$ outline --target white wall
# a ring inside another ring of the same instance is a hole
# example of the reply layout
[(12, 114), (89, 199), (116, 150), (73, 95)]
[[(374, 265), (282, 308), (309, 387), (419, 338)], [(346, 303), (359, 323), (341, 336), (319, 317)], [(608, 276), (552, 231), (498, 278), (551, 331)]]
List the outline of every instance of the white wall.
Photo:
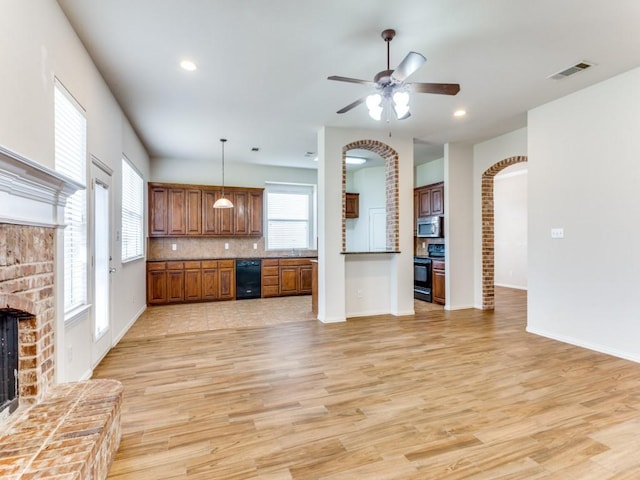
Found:
[[(528, 331), (640, 362), (640, 312), (637, 299), (640, 288), (640, 251), (637, 247), (640, 230), (640, 138), (636, 131), (640, 122), (640, 69), (635, 69), (611, 79), (530, 111), (528, 117), (529, 147), (529, 272)], [(550, 228), (564, 228), (565, 239), (550, 239)]]
[[(364, 310), (351, 310), (347, 313), (346, 298), (351, 295), (350, 308), (357, 304), (354, 299), (362, 300), (361, 305), (367, 305), (367, 311), (382, 311), (396, 315), (413, 314), (413, 215), (402, 214), (413, 210), (413, 142), (411, 138), (389, 137), (382, 132), (324, 127), (318, 133), (318, 159), (319, 265), (319, 319), (324, 322), (344, 321), (346, 317), (364, 314)], [(356, 272), (364, 272), (360, 260), (355, 259), (355, 255), (345, 255), (341, 253), (342, 225), (342, 146), (363, 139), (376, 140), (389, 145), (399, 153), (399, 243), (401, 254), (375, 254), (377, 270), (383, 263), (389, 283), (387, 295), (380, 297), (375, 277), (362, 277)], [(346, 269), (345, 264), (351, 261), (359, 263)], [(363, 298), (358, 298), (358, 291), (362, 291)]]
[(473, 149), (473, 252), (474, 304), (475, 308), (482, 308), (482, 197), (481, 193), (482, 175), (485, 171), (496, 163), (504, 159), (515, 156), (527, 156), (527, 129), (523, 128), (475, 145)]
[(346, 219), (346, 239), (347, 251), (358, 252), (370, 250), (370, 232), (369, 213), (371, 208), (386, 208), (386, 187), (385, 183), (386, 171), (386, 167), (382, 166), (378, 167), (363, 168), (347, 174), (347, 184), (349, 192), (359, 193), (359, 217), (354, 219)]
[(446, 144), (445, 149), (445, 203), (446, 207), (445, 224), (445, 253), (446, 269), (445, 282), (446, 298), (445, 309), (451, 310), (469, 308), (473, 307), (473, 152), (470, 146), (459, 144)]
[(418, 187), (440, 182), (444, 180), (444, 158), (441, 158), (419, 165), (415, 167), (415, 177), (414, 186)]
[[(17, 0), (2, 0), (0, 20), (0, 52), (3, 62), (0, 86), (0, 144), (13, 151), (50, 168), (54, 168), (54, 77), (58, 78), (86, 110), (88, 125), (88, 153), (98, 158), (113, 170), (114, 225), (112, 243), (113, 266), (117, 268), (113, 295), (123, 301), (115, 303), (113, 339), (119, 338), (145, 307), (146, 300), (144, 295), (145, 273), (144, 260), (123, 267), (120, 262), (120, 244), (116, 240), (116, 233), (121, 221), (120, 207), (121, 157), (124, 152), (147, 180), (149, 173), (148, 157), (117, 103), (57, 4), (54, 0), (27, 1)], [(58, 381), (71, 381), (90, 376), (92, 371), (90, 315), (84, 315), (71, 325), (64, 326), (62, 311), (58, 307), (56, 337), (56, 371)], [(62, 305), (62, 298), (56, 298), (57, 305)]]
[[(252, 187), (261, 188), (265, 186), (265, 182), (272, 181), (287, 183), (294, 183), (317, 184), (317, 170), (305, 168), (292, 168), (256, 165), (234, 162), (232, 158), (225, 156), (225, 184), (229, 186)], [(168, 158), (159, 158), (153, 157), (151, 161), (151, 181), (156, 182), (181, 183), (205, 185), (221, 185), (222, 181), (220, 161), (218, 157), (209, 163), (205, 161)]]
[(494, 182), (494, 256), (495, 262), (494, 281), (495, 285), (520, 289), (527, 289), (527, 190), (528, 184), (526, 163), (520, 163), (506, 168), (495, 177)]

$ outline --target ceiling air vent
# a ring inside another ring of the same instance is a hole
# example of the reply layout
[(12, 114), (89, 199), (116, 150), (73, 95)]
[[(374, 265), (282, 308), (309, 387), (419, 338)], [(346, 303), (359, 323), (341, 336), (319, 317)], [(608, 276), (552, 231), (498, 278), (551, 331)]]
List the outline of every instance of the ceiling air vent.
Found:
[(563, 70), (552, 75), (548, 78), (559, 80), (557, 79), (562, 79), (568, 77), (584, 70), (594, 65), (584, 61)]

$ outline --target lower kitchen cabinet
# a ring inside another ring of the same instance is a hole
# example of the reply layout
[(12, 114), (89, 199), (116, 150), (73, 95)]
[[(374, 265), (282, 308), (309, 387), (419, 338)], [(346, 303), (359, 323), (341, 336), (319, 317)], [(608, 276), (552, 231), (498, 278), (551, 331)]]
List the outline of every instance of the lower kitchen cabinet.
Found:
[(310, 258), (282, 258), (280, 259), (263, 259), (262, 264), (262, 297), (268, 297), (312, 294), (312, 267)]
[(432, 260), (432, 294), (433, 302), (435, 303), (444, 305), (446, 300), (445, 291), (445, 262), (442, 260)]
[(206, 261), (189, 261), (147, 262), (147, 303), (151, 305), (158, 305), (170, 303), (182, 303), (219, 300), (230, 300), (235, 298), (235, 260), (208, 260)]

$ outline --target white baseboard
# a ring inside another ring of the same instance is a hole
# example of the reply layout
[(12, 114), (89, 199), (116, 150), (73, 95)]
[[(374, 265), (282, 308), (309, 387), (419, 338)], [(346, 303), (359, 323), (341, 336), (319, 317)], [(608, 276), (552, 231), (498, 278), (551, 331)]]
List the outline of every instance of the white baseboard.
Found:
[(465, 305), (459, 306), (461, 305), (453, 306), (449, 305), (445, 305), (444, 308), (446, 310), (450, 311), (461, 310), (470, 309), (474, 309), (477, 308), (473, 305), (463, 306)]
[(559, 335), (547, 331), (534, 328), (527, 326), (526, 332), (541, 336), (564, 343), (576, 346), (597, 352), (640, 363), (640, 356), (623, 351), (611, 348), (601, 345), (583, 341), (569, 336)]
[(494, 285), (497, 287), (501, 287), (515, 289), (527, 291), (529, 287), (525, 286), (515, 285), (505, 284), (501, 284), (495, 283)]
[(129, 330), (135, 323), (139, 317), (143, 314), (147, 307), (146, 303), (133, 317), (128, 323), (123, 330), (117, 337), (113, 339), (112, 347), (116, 346), (119, 342)]
[(93, 374), (93, 370), (91, 369), (89, 369), (83, 373), (78, 381), (83, 381), (91, 379)]

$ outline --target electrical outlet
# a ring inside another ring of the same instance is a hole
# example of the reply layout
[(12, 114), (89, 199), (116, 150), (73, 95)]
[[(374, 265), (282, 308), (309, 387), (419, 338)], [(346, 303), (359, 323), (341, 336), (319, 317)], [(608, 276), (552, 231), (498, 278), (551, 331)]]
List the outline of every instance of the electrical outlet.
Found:
[(356, 293), (357, 298), (361, 299), (362, 297), (363, 299), (363, 291), (362, 289), (358, 289)]
[(177, 249), (177, 244), (173, 243), (172, 242), (171, 247), (172, 251), (176, 251)]
[(253, 243), (253, 249), (256, 250), (257, 250), (258, 246), (258, 245), (257, 243)]
[(562, 228), (552, 228), (551, 231), (551, 238), (554, 239), (563, 239), (564, 237), (564, 229)]
[(225, 250), (228, 250), (229, 248), (229, 243), (225, 242), (224, 247)]

